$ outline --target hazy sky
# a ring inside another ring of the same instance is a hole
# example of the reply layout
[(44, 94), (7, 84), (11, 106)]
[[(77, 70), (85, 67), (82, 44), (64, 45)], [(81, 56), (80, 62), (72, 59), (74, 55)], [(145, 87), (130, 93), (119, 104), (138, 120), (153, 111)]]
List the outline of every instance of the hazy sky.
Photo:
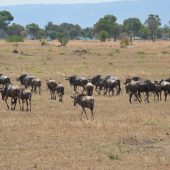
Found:
[(119, 0), (0, 0), (0, 6), (12, 5), (25, 4), (38, 4), (42, 3), (46, 4), (53, 3), (61, 3), (59, 4), (64, 3), (97, 3), (102, 2), (117, 1), (121, 1)]

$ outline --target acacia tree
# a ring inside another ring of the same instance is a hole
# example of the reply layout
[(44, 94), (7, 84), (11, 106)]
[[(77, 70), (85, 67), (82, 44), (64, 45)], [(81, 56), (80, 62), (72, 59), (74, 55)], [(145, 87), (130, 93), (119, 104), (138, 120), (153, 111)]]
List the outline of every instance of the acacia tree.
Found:
[(18, 24), (13, 23), (12, 25), (8, 26), (7, 31), (8, 35), (12, 36), (13, 35), (22, 36), (22, 38), (25, 34), (25, 30), (23, 26)]
[(116, 27), (116, 22), (117, 18), (113, 15), (105, 15), (103, 18), (99, 19), (99, 20), (94, 26), (94, 31), (96, 34), (100, 34), (101, 31), (105, 31), (108, 32), (108, 38), (110, 38), (114, 37), (114, 31)]
[(39, 31), (41, 30), (37, 24), (33, 23), (26, 25), (26, 29), (27, 33), (31, 35), (32, 37), (33, 35), (33, 39), (38, 39), (39, 37)]
[(10, 12), (6, 11), (0, 11), (0, 38), (4, 38), (5, 37), (5, 33), (7, 29), (7, 27), (14, 18), (11, 14)]
[(161, 25), (161, 21), (158, 15), (155, 15), (151, 14), (147, 17), (149, 18), (145, 21), (146, 26), (147, 25), (150, 32), (150, 34), (152, 41), (155, 41), (156, 37), (156, 34), (159, 27)]
[(123, 28), (125, 32), (126, 32), (131, 36), (135, 37), (139, 35), (139, 32), (142, 26), (141, 21), (137, 18), (130, 18), (125, 20), (124, 20), (123, 24)]

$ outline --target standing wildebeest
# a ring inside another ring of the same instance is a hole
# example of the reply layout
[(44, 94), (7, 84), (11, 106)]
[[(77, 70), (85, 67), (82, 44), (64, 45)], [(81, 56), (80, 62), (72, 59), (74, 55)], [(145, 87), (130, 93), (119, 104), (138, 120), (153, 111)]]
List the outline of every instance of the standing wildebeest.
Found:
[(111, 76), (107, 76), (103, 83), (104, 89), (104, 95), (106, 95), (109, 90), (109, 95), (110, 97), (110, 93), (111, 91), (113, 96), (114, 94), (114, 88), (116, 88), (116, 95), (119, 95), (121, 91), (120, 80), (116, 77)]
[(20, 81), (21, 85), (22, 85), (26, 86), (24, 87), (27, 88), (32, 85), (31, 84), (31, 83), (34, 78), (35, 80), (35, 77), (34, 76), (30, 76), (24, 73), (25, 74), (20, 75), (17, 79), (17, 81)]
[(72, 76), (66, 77), (66, 80), (69, 80), (71, 87), (73, 84), (74, 88), (75, 89), (73, 90), (77, 92), (77, 86), (79, 86), (83, 87), (83, 91), (84, 90), (87, 83), (88, 83), (88, 79), (86, 77), (76, 76), (78, 75), (74, 75)]
[(91, 119), (94, 120), (94, 115), (93, 111), (94, 105), (94, 98), (91, 96), (86, 96), (83, 94), (77, 94), (73, 96), (70, 97), (73, 98), (74, 98), (74, 106), (78, 104), (82, 107), (81, 118), (80, 118), (82, 121), (82, 115), (84, 111), (87, 121), (88, 119), (85, 108), (89, 108), (91, 111)]
[(49, 81), (46, 81), (47, 86), (50, 91), (51, 95), (51, 100), (56, 100), (56, 90), (57, 84), (55, 80), (50, 79)]
[[(87, 92), (87, 96), (92, 96), (93, 95), (93, 91), (94, 87), (92, 83), (90, 82), (88, 82), (85, 87), (85, 91)], [(84, 91), (83, 89), (83, 91), (82, 94)]]
[(126, 91), (127, 94), (129, 91), (130, 95), (129, 97), (129, 101), (131, 104), (131, 99), (133, 95), (134, 95), (139, 102), (141, 102), (141, 100), (139, 94), (144, 92), (146, 95), (146, 97), (145, 102), (146, 100), (149, 104), (149, 92), (151, 92), (153, 88), (154, 88), (152, 83), (150, 82), (152, 81), (147, 80), (141, 81), (137, 81), (131, 80), (130, 82), (125, 85)]
[(56, 91), (59, 97), (59, 102), (62, 102), (63, 101), (62, 97), (63, 99), (64, 91), (64, 85), (59, 82), (57, 85), (56, 90)]
[(95, 86), (95, 91), (100, 95), (101, 94), (102, 86), (102, 82), (103, 82), (105, 78), (106, 77), (101, 75), (97, 75), (95, 76), (91, 79), (91, 83)]
[(33, 91), (36, 93), (37, 92), (37, 88), (39, 88), (39, 95), (41, 92), (41, 80), (34, 77), (35, 76), (30, 76), (24, 73), (25, 74), (23, 74), (17, 78), (17, 81), (20, 81), (22, 86), (23, 85), (26, 87), (24, 88), (28, 88), (30, 85), (32, 89), (30, 90)]
[(170, 93), (170, 82), (166, 80), (168, 80), (169, 79), (165, 80), (161, 80), (160, 83), (161, 88), (164, 93), (165, 98), (165, 102), (166, 101), (168, 93), (169, 95)]
[[(19, 91), (18, 96), (20, 108), (20, 110), (24, 111), (24, 103), (26, 102), (27, 107), (26, 111), (30, 111), (31, 113), (31, 101), (32, 95), (31, 91), (27, 89), (21, 88)], [(22, 102), (22, 107), (21, 109), (20, 99)], [(28, 105), (29, 105), (29, 109), (28, 110)], [(28, 103), (29, 100), (29, 104)]]
[(8, 85), (11, 84), (12, 84), (9, 77), (6, 76), (2, 74), (0, 74), (0, 84), (4, 85), (3, 86), (3, 87)]
[(37, 88), (39, 88), (39, 94), (41, 94), (41, 80), (37, 78), (34, 78), (34, 80), (33, 78), (31, 82), (32, 90), (33, 91), (36, 93), (37, 93)]
[[(2, 100), (4, 100), (6, 104), (8, 109), (9, 109), (9, 106), (7, 102), (8, 97), (11, 97), (11, 106), (11, 110), (15, 110), (16, 105), (17, 101), (18, 94), (20, 89), (18, 86), (13, 86), (10, 85), (6, 86), (6, 87), (2, 89), (1, 87), (0, 91), (2, 96)], [(14, 107), (12, 107), (13, 106), (14, 104)]]

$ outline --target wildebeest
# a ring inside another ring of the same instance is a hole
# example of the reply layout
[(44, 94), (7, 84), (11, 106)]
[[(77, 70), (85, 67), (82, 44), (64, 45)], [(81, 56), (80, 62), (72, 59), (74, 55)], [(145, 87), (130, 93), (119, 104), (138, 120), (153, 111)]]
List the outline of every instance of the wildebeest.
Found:
[(31, 84), (31, 83), (34, 78), (35, 80), (35, 77), (34, 76), (30, 76), (24, 73), (25, 74), (21, 74), (17, 79), (17, 81), (20, 81), (21, 85), (22, 85), (26, 86), (24, 87), (27, 88), (32, 85)]
[(83, 91), (84, 90), (87, 83), (88, 83), (88, 79), (86, 77), (76, 76), (78, 75), (74, 75), (72, 76), (66, 77), (66, 80), (69, 80), (71, 87), (73, 84), (74, 88), (75, 89), (73, 90), (77, 92), (77, 86), (79, 86), (83, 87)]
[(167, 99), (167, 95), (170, 94), (170, 82), (166, 80), (161, 80), (160, 83), (161, 88), (164, 93), (165, 98), (165, 102)]
[[(87, 92), (87, 96), (92, 96), (93, 95), (93, 91), (94, 87), (92, 83), (90, 82), (88, 82), (85, 87), (85, 91)], [(82, 94), (84, 91), (83, 89), (83, 91)]]
[(64, 85), (60, 83), (58, 83), (56, 89), (56, 91), (59, 97), (59, 102), (62, 102), (63, 101), (62, 97), (63, 99), (64, 91)]
[(2, 86), (4, 87), (10, 84), (12, 84), (9, 77), (2, 74), (0, 74), (0, 84), (4, 85)]
[(17, 79), (17, 81), (20, 81), (21, 85), (24, 85), (26, 89), (27, 88), (28, 88), (30, 85), (32, 89), (30, 90), (33, 91), (36, 93), (37, 92), (37, 88), (39, 88), (39, 95), (41, 92), (41, 80), (35, 77), (36, 76), (31, 76), (24, 73), (25, 74), (21, 74)]
[(158, 81), (151, 81), (152, 85), (151, 92), (154, 93), (154, 99), (155, 101), (155, 96), (157, 96), (157, 100), (160, 101), (162, 100), (161, 96), (162, 92), (161, 86)]
[(149, 104), (149, 92), (151, 92), (153, 88), (153, 83), (152, 85), (151, 81), (147, 80), (141, 81), (137, 81), (131, 80), (130, 82), (125, 85), (126, 91), (127, 94), (129, 91), (130, 95), (129, 97), (129, 101), (131, 104), (131, 99), (133, 95), (134, 95), (139, 102), (141, 102), (140, 95), (140, 93), (145, 93), (146, 95), (146, 97), (145, 102), (146, 100)]
[[(31, 113), (31, 102), (32, 94), (30, 90), (22, 88), (20, 88), (18, 95), (19, 102), (20, 108), (20, 110), (24, 111), (24, 103), (26, 102), (27, 107), (26, 111), (30, 111)], [(22, 102), (22, 106), (21, 108), (20, 99)], [(28, 110), (28, 106), (29, 104), (29, 108)]]
[(82, 110), (80, 119), (82, 120), (82, 115), (84, 111), (87, 121), (88, 119), (85, 108), (89, 108), (91, 111), (91, 119), (94, 120), (94, 115), (93, 111), (94, 107), (94, 97), (90, 96), (87, 96), (83, 94), (77, 94), (73, 96), (70, 97), (74, 99), (74, 106), (78, 104), (82, 107)]
[(102, 86), (102, 82), (103, 82), (105, 78), (106, 77), (101, 75), (97, 75), (91, 78), (91, 82), (95, 87), (95, 91), (100, 95), (101, 94)]
[[(6, 104), (8, 109), (9, 109), (9, 106), (7, 101), (10, 96), (11, 100), (11, 110), (15, 110), (16, 105), (17, 103), (17, 99), (19, 92), (20, 88), (17, 86), (7, 85), (9, 86), (5, 86), (5, 88), (1, 88), (0, 91), (2, 96), (2, 100), (4, 100)], [(13, 106), (14, 104), (14, 108)]]
[(56, 90), (57, 84), (55, 80), (50, 79), (49, 81), (46, 81), (47, 87), (50, 91), (51, 96), (51, 100), (56, 100)]
[(39, 94), (41, 94), (41, 80), (37, 78), (33, 78), (35, 79), (32, 79), (31, 83), (32, 91), (35, 91), (33, 92), (37, 93), (37, 87), (39, 90)]
[(104, 95), (108, 94), (106, 93), (109, 92), (109, 97), (110, 95), (110, 93), (111, 91), (113, 96), (114, 94), (114, 89), (116, 89), (116, 95), (119, 95), (121, 91), (120, 80), (116, 77), (111, 76), (107, 76), (104, 81), (103, 83), (104, 89)]

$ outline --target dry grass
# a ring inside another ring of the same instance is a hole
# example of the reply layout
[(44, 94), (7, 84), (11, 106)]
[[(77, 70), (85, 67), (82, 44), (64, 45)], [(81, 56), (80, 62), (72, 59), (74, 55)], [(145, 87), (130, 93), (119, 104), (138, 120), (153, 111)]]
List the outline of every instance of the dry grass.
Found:
[[(73, 102), (69, 96), (73, 94), (73, 90), (65, 80), (64, 75), (76, 74), (83, 75), (88, 77), (97, 74), (111, 74), (120, 77), (123, 82), (126, 76), (130, 76), (135, 75), (154, 80), (159, 80), (163, 78), (169, 77), (170, 69), (170, 43), (162, 41), (154, 43), (150, 42), (135, 42), (132, 47), (125, 49), (119, 49), (119, 42), (115, 43), (112, 42), (102, 43), (95, 41), (84, 42), (82, 41), (70, 41), (67, 47), (57, 47), (57, 42), (48, 42), (48, 45), (44, 46), (38, 41), (27, 41), (23, 43), (7, 43), (0, 40), (0, 72), (10, 76), (14, 84), (18, 84), (15, 78), (23, 72), (34, 75), (42, 79), (43, 83), (43, 91), (41, 96), (37, 95), (33, 95), (33, 108), (31, 113), (24, 112), (20, 112), (18, 105), (16, 111), (7, 111), (5, 103), (0, 99), (0, 170), (13, 169), (20, 170), (27, 169), (37, 169), (41, 170), (52, 169), (102, 169), (100, 170), (109, 169), (123, 170), (127, 169), (144, 170), (170, 170), (170, 162), (170, 98), (165, 102), (154, 102), (152, 95), (150, 104), (143, 103), (139, 104), (135, 103), (130, 105), (128, 102), (128, 96), (124, 93), (117, 97), (104, 97), (95, 95), (95, 121), (86, 121), (85, 116), (83, 121), (79, 121), (80, 107), (74, 107)], [(63, 104), (56, 101), (51, 101), (49, 93), (44, 82), (49, 78), (53, 78), (64, 83), (66, 90)], [(87, 53), (78, 53), (74, 51), (85, 49)], [(18, 53), (13, 53), (13, 49), (17, 49)], [(90, 118), (90, 113), (88, 110), (88, 115)]]

